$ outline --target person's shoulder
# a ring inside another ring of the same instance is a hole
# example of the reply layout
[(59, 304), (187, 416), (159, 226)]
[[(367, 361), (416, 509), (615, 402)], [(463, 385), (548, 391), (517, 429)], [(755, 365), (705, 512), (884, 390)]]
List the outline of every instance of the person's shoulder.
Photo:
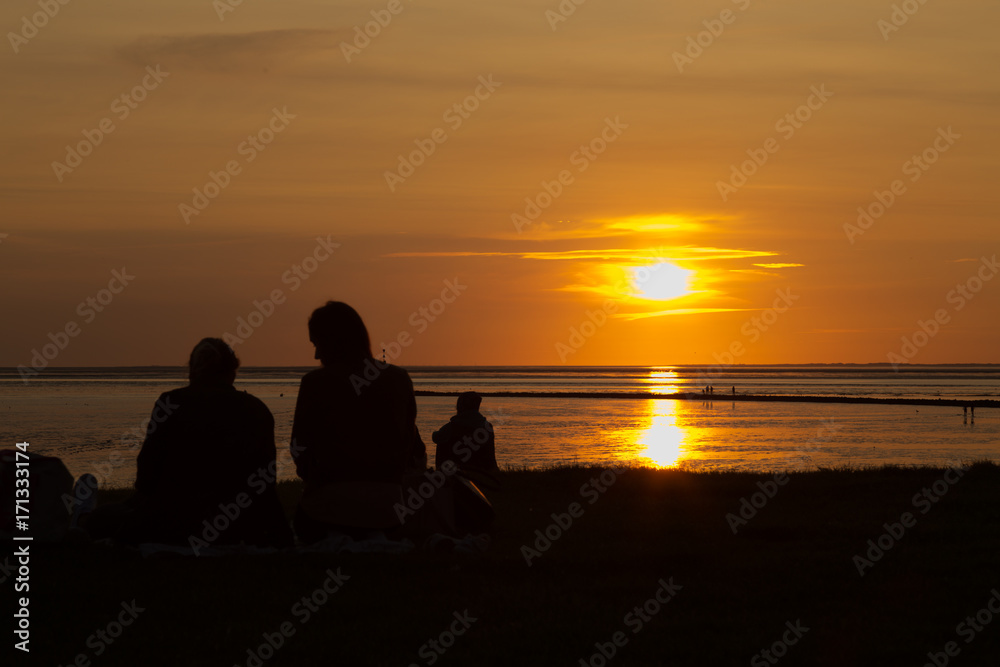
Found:
[(273, 415), (267, 405), (258, 397), (244, 390), (239, 390), (234, 387), (235, 403), (229, 404), (235, 407), (239, 414), (249, 414), (253, 415), (252, 420), (261, 424), (268, 424), (273, 425), (274, 421)]
[(402, 388), (412, 390), (413, 384), (408, 372), (404, 368), (388, 363), (386, 363), (376, 360), (371, 364), (374, 371), (374, 376), (364, 378), (367, 380), (384, 388)]
[(410, 383), (412, 383), (411, 379), (407, 370), (402, 367), (387, 363), (383, 365), (382, 373), (387, 377)]
[(192, 389), (190, 385), (181, 387), (166, 391), (160, 394), (156, 401), (158, 404), (165, 405), (175, 404), (183, 402), (192, 395)]
[(242, 402), (257, 409), (262, 409), (269, 412), (269, 408), (267, 406), (261, 399), (245, 390), (240, 390), (233, 388), (237, 396), (237, 400)]
[(301, 385), (311, 385), (323, 381), (329, 374), (329, 370), (321, 366), (311, 370), (304, 375), (301, 380)]

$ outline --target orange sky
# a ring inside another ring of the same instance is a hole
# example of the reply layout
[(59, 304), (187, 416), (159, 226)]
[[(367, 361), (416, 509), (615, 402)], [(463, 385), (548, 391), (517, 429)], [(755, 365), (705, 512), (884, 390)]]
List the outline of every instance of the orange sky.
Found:
[[(1000, 283), (989, 260), (1000, 251), (997, 215), (999, 7), (977, 2), (925, 3), (904, 21), (889, 2), (811, 3), (751, 0), (654, 4), (588, 0), (562, 22), (557, 2), (244, 2), (223, 12), (221, 1), (69, 2), (33, 31), (37, 2), (10, 0), (0, 8), (2, 78), (0, 268), (3, 279), (0, 366), (29, 365), (48, 343), (52, 365), (182, 364), (199, 337), (231, 333), (259, 307), (267, 314), (236, 349), (246, 365), (312, 364), (305, 324), (309, 311), (329, 298), (351, 302), (368, 322), (375, 346), (404, 337), (395, 361), (402, 364), (674, 364), (735, 362), (739, 363), (884, 362), (925, 325), (907, 359), (917, 363), (999, 362)], [(370, 41), (355, 40), (373, 13), (387, 23)], [(878, 212), (877, 190), (889, 208), (857, 228), (858, 207)], [(198, 200), (212, 174), (223, 185), (212, 199)]]

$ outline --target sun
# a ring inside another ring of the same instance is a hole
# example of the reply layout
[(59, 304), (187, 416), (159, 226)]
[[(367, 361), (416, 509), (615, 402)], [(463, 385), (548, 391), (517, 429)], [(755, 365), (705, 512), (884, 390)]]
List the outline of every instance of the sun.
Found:
[(652, 265), (631, 267), (631, 279), (635, 297), (648, 300), (667, 301), (691, 294), (690, 283), (694, 271), (682, 268), (676, 265), (666, 262)]

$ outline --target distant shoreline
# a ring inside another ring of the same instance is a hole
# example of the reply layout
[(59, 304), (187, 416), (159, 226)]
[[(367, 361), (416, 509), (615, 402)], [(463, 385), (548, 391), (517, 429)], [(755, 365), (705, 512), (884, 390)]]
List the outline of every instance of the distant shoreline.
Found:
[[(654, 394), (639, 392), (603, 393), (581, 392), (515, 392), (478, 392), (482, 397), (539, 398), (579, 398), (602, 399), (663, 399), (732, 402), (799, 402), (857, 404), (912, 405), (947, 407), (973, 407), (1000, 408), (1000, 400), (980, 399), (929, 399), (854, 397), (843, 396), (731, 394), (721, 391), (717, 394), (692, 393)], [(415, 390), (416, 396), (458, 396), (458, 391), (450, 392), (423, 390)]]

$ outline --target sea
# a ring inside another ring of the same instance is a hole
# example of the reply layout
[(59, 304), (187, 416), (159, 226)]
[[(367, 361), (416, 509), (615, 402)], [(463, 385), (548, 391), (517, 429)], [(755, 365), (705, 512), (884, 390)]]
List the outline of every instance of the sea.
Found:
[[(1000, 458), (1000, 409), (981, 405), (972, 414), (958, 406), (732, 400), (732, 395), (996, 401), (1000, 407), (1000, 365), (905, 366), (832, 364), (795, 366), (515, 367), (407, 367), (418, 393), (418, 427), (434, 463), (433, 433), (453, 415), (457, 393), (472, 390), (486, 394), (480, 409), (495, 427), (497, 459), (501, 466), (537, 469), (570, 464), (635, 465), (703, 471), (737, 470), (766, 471), (878, 466), (886, 464), (943, 466)], [(105, 487), (128, 487), (135, 479), (135, 460), (155, 401), (160, 393), (186, 384), (186, 369), (173, 367), (115, 368), (50, 368), (24, 382), (15, 369), (0, 369), (0, 450), (25, 441), (34, 453), (60, 457), (74, 475), (93, 472)], [(279, 479), (295, 478), (288, 445), (299, 381), (309, 368), (250, 368), (241, 368), (235, 386), (262, 399), (275, 416)], [(191, 466), (197, 465), (197, 452), (192, 452)]]

